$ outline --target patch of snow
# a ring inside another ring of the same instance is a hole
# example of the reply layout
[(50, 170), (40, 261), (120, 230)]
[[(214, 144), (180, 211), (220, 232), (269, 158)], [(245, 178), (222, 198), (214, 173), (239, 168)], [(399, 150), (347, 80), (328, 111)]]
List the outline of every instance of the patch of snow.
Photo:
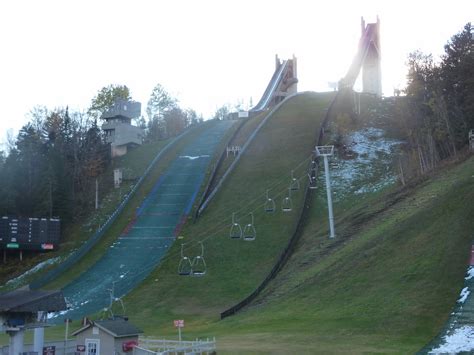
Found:
[(467, 277), (466, 275), (465, 280), (469, 280), (474, 277), (474, 267), (471, 266), (471, 268), (470, 266), (467, 272)]
[(32, 268), (25, 272), (19, 276), (6, 282), (5, 286), (18, 286), (23, 282), (25, 278), (31, 275), (36, 273), (47, 266), (57, 263), (62, 259), (59, 256), (54, 258), (48, 259), (38, 264)]
[(74, 308), (67, 308), (69, 309), (58, 312), (49, 313), (48, 312), (47, 319), (53, 319), (59, 316), (65, 315), (68, 312), (72, 310), (74, 310)]
[(461, 292), (460, 294), (460, 298), (456, 301), (459, 303), (464, 303), (469, 295), (470, 293), (468, 287), (464, 287)]
[(437, 348), (430, 351), (429, 354), (435, 354), (467, 352), (474, 350), (474, 327), (470, 326), (464, 326), (454, 330), (450, 335), (446, 335), (443, 339), (444, 343)]
[(343, 159), (336, 156), (330, 160), (331, 167), (330, 171), (335, 200), (342, 200), (346, 194), (350, 193), (357, 194), (363, 194), (377, 191), (395, 182), (397, 178), (391, 170), (393, 155), (397, 146), (403, 142), (394, 139), (384, 138), (384, 130), (372, 127), (362, 129), (348, 135), (347, 140), (349, 142), (349, 151), (354, 152), (354, 157), (349, 159)]
[(206, 155), (192, 156), (184, 155), (186, 156), (179, 156), (179, 158), (183, 158), (193, 160), (200, 158), (206, 158), (210, 157), (210, 155)]

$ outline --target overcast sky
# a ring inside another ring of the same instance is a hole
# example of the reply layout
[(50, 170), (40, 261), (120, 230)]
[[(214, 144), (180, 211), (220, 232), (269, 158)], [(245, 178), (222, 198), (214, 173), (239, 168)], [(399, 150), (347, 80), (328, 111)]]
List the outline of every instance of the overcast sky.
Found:
[(360, 17), (364, 16), (368, 22), (375, 22), (377, 14), (381, 22), (382, 70), (384, 95), (393, 95), (393, 88), (403, 88), (406, 74), (405, 62), (408, 53), (417, 49), (439, 56), (450, 37), (462, 30), (464, 24), (474, 19), (474, 0), (442, 1), (367, 1), (239, 0), (135, 0), (131, 1), (107, 0), (1, 0), (0, 5), (0, 98), (2, 106), (0, 121), (0, 143), (5, 141), (6, 133), (10, 128), (15, 132), (28, 121), (25, 115), (37, 104), (52, 108), (69, 105), (71, 109), (84, 110), (101, 87), (111, 84), (125, 84), (130, 88), (133, 98), (145, 106), (154, 85), (159, 83), (180, 100), (182, 108), (193, 108), (207, 119), (219, 107), (226, 103), (235, 104), (240, 100), (247, 104), (251, 96), (254, 103), (258, 102), (274, 70), (274, 54), (286, 59), (294, 55), (298, 58), (299, 90), (326, 91), (328, 82), (339, 80), (346, 72), (355, 53), (360, 33)]

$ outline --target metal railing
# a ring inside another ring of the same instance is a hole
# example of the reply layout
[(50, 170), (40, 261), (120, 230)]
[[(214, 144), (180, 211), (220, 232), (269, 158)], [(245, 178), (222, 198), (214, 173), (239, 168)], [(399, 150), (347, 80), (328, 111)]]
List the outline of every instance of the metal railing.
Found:
[(288, 60), (284, 60), (280, 67), (276, 69), (262, 97), (256, 106), (249, 111), (260, 111), (264, 110), (267, 106), (278, 86), (282, 82), (283, 74), (289, 62)]
[(213, 190), (209, 193), (207, 197), (200, 205), (196, 214), (198, 216), (202, 213), (216, 194), (220, 189), (226, 179), (234, 169), (242, 156), (243, 156), (249, 145), (251, 144), (258, 133), (272, 115), (285, 103), (289, 100), (298, 95), (304, 94), (305, 92), (296, 93), (287, 97), (281, 102), (272, 109), (259, 124), (254, 131), (249, 137), (245, 143), (242, 147), (239, 154), (235, 158), (234, 160), (217, 183)]

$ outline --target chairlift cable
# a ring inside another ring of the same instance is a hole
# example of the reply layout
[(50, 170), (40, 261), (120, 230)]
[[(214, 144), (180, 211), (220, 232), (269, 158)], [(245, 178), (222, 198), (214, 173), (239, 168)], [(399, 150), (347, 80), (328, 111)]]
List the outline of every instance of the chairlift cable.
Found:
[[(208, 235), (199, 242), (183, 243), (181, 247), (181, 255), (183, 255), (184, 244), (190, 244), (186, 249), (193, 247), (196, 243), (200, 243), (208, 240), (211, 238), (219, 236), (221, 232), (228, 228), (228, 222), (220, 222), (209, 229), (198, 234), (197, 237)], [(162, 257), (158, 263), (153, 262), (149, 266), (152, 270), (144, 270), (136, 275), (147, 272), (150, 273), (157, 265), (162, 263), (179, 255), (176, 251), (175, 253), (166, 255)], [(238, 213), (252, 205), (259, 200), (261, 201), (261, 195), (246, 203), (235, 213)], [(314, 164), (314, 154), (311, 155), (302, 160), (293, 170), (297, 170), (306, 162), (310, 159), (310, 164)], [(272, 185), (271, 183), (271, 188), (285, 183), (286, 178), (282, 176), (282, 179), (276, 180)], [(275, 194), (274, 197), (278, 197), (283, 194), (287, 191), (287, 187), (286, 187)], [(262, 207), (261, 203), (250, 212), (252, 213), (257, 211)], [(306, 179), (306, 175), (302, 175), (300, 178), (294, 178), (300, 181)]]
[[(208, 236), (201, 240), (205, 241), (216, 236), (219, 236), (221, 232), (228, 228), (228, 222), (220, 222), (207, 230), (200, 233), (194, 237), (196, 238), (202, 237), (206, 235)], [(276, 194), (275, 197), (278, 197), (282, 195), (287, 191), (288, 191), (288, 187), (285, 187), (284, 189)], [(254, 208), (251, 212), (256, 212), (263, 206), (260, 204)], [(305, 175), (298, 178), (299, 181), (306, 179)], [(243, 206), (240, 210), (246, 209), (249, 204), (248, 202), (247, 206)], [(191, 248), (197, 243), (195, 242), (190, 242), (194, 244), (188, 247)], [(167, 258), (166, 256), (161, 260), (166, 260)], [(173, 255), (169, 255), (168, 257), (173, 257)], [(258, 199), (253, 199), (255, 200), (251, 202), (253, 202)], [(190, 243), (185, 243), (188, 244)]]

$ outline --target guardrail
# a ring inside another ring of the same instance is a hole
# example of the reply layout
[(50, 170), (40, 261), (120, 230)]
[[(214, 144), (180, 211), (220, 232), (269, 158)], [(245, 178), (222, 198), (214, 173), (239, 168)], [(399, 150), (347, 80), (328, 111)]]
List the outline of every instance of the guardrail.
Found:
[[(268, 284), (278, 273), (283, 267), (291, 255), (302, 233), (307, 216), (311, 206), (311, 195), (308, 183), (305, 188), (304, 197), (303, 208), (301, 209), (295, 229), (286, 247), (274, 265), (271, 271), (256, 289), (242, 301), (224, 311), (220, 315), (221, 319), (223, 319), (234, 314), (252, 302)], [(330, 118), (333, 107), (339, 96), (339, 91), (330, 104), (328, 109), (322, 122), (317, 140), (313, 146), (321, 145), (324, 138), (324, 134), (325, 128)], [(316, 175), (319, 170), (319, 157), (315, 156), (313, 158), (316, 162)]]
[(279, 84), (280, 84), (283, 77), (283, 74), (288, 64), (289, 60), (284, 60), (280, 66), (274, 73), (262, 97), (256, 106), (249, 111), (260, 111), (264, 110), (267, 106)]
[[(211, 173), (206, 186), (202, 194), (195, 213), (194, 216), (194, 220), (196, 221), (200, 214), (200, 209), (202, 205), (207, 198), (211, 191), (211, 186), (213, 186), (216, 176), (218, 170), (224, 161), (225, 159), (225, 150), (223, 150), (217, 162), (214, 166)], [(236, 137), (238, 133), (241, 129), (248, 121), (248, 119), (243, 119), (239, 126), (235, 131), (230, 137), (226, 143), (229, 144)]]
[(257, 127), (255, 130), (247, 140), (243, 146), (241, 150), (227, 170), (221, 178), (215, 187), (210, 193), (208, 197), (204, 200), (198, 209), (196, 215), (199, 216), (204, 210), (218, 191), (219, 191), (223, 183), (236, 166), (240, 159), (244, 154), (248, 147), (256, 136), (260, 130), (266, 123), (271, 116), (285, 103), (292, 98), (298, 95), (304, 94), (306, 92), (302, 92), (293, 94), (287, 97), (281, 102), (272, 109)]
[(176, 142), (192, 131), (192, 127), (174, 138), (157, 154), (132, 189), (108, 219), (105, 224), (100, 227), (84, 244), (59, 265), (36, 280), (30, 283), (30, 289), (39, 289), (56, 278), (69, 269), (74, 265), (98, 243), (123, 210), (127, 204), (147, 177), (158, 161)]

